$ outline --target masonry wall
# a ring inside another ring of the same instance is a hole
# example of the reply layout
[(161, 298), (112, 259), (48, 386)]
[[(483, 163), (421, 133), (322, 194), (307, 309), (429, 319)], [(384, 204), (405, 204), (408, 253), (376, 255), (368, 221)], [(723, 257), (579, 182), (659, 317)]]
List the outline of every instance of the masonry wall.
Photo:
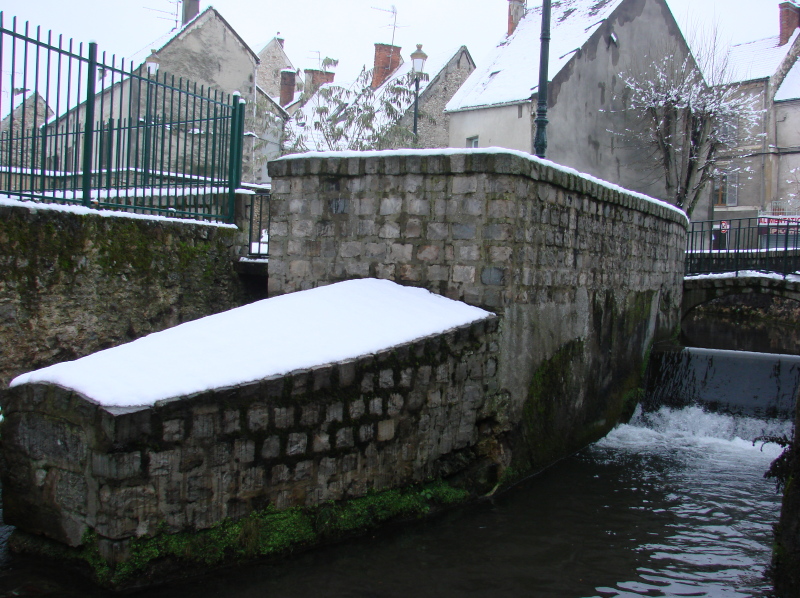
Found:
[(254, 297), (234, 269), (234, 251), (242, 241), (238, 228), (154, 219), (140, 219), (71, 213), (52, 209), (0, 206), (0, 392), (18, 374), (62, 361), (74, 359), (189, 320), (239, 306)]
[(504, 463), (486, 422), (496, 419), (496, 405), (487, 399), (497, 390), (497, 318), (493, 317), (367, 356), (229, 388), (157, 402), (151, 409), (106, 409), (58, 386), (30, 384), (9, 389), (3, 399), (3, 449), (7, 466), (3, 471), (4, 521), (31, 534), (40, 534), (73, 546), (83, 544), (88, 530), (96, 532), (102, 556), (111, 561), (124, 561), (129, 540), (145, 535), (207, 529), (226, 518), (235, 519), (270, 506), (278, 510), (364, 496), (368, 491), (395, 488), (461, 472), (470, 464), (484, 458), (486, 483), (494, 485)]
[(648, 349), (653, 340), (669, 335), (680, 322), (686, 219), (676, 211), (515, 153), (453, 150), (436, 155), (426, 152), (383, 152), (356, 156), (290, 157), (269, 164), (273, 185), (270, 237), (270, 295), (291, 292), (350, 278), (377, 277), (412, 285), (491, 310), (500, 315), (499, 389), (492, 399), (502, 407), (493, 432), (504, 437), (519, 469), (540, 468), (602, 436), (635, 404)]

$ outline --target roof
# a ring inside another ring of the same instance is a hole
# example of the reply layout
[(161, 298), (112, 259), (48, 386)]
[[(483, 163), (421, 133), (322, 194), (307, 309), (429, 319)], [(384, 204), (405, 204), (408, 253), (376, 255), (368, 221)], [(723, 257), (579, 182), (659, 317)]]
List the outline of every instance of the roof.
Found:
[(800, 99), (800, 60), (797, 60), (787, 74), (777, 91), (774, 97), (774, 101), (782, 101), (796, 99)]
[[(529, 100), (538, 87), (538, 79), (541, 43), (541, 6), (528, 11), (520, 21), (514, 33), (501, 41), (485, 63), (485, 67), (476, 69), (446, 106), (446, 111), (459, 111), (489, 106), (518, 103)], [(575, 51), (581, 48), (591, 36), (624, 0), (563, 0), (552, 3), (551, 26), (552, 39), (550, 44), (548, 73), (551, 79), (570, 61)]]
[[(318, 103), (312, 99), (300, 109), (296, 111), (294, 117), (287, 125), (291, 132), (290, 138), (298, 139), (302, 135), (305, 145), (309, 151), (317, 151), (335, 149), (348, 149), (345, 147), (331, 148), (323, 137), (321, 132), (314, 129), (313, 124), (315, 117), (314, 111), (318, 108)], [(430, 84), (434, 82), (441, 72), (453, 58), (462, 52), (468, 52), (465, 46), (460, 46), (456, 51), (439, 53), (429, 56), (426, 62), (425, 69), (430, 75), (427, 80), (420, 79), (419, 93), (421, 98)], [(413, 64), (409, 61), (401, 64), (390, 77), (374, 90), (373, 105), (378, 105), (383, 95), (403, 78), (409, 75)], [(336, 86), (352, 90), (355, 94), (359, 91), (358, 80), (348, 83), (337, 83), (325, 84), (319, 89)], [(397, 108), (402, 115), (412, 106), (412, 100), (409, 99)], [(385, 123), (377, 123), (376, 130), (388, 124), (388, 119)], [(322, 99), (318, 91), (315, 97)]]
[(212, 14), (216, 16), (233, 34), (245, 49), (245, 50), (251, 54), (257, 64), (260, 62), (260, 58), (220, 13), (212, 5), (182, 26), (176, 31), (168, 33), (156, 40), (145, 49), (138, 52), (130, 57), (131, 65), (139, 59), (143, 60), (150, 52), (150, 47), (161, 44), (157, 52), (159, 52), (171, 44), (191, 28), (195, 26)]
[(736, 44), (731, 47), (728, 59), (728, 65), (731, 83), (769, 78), (776, 73), (783, 60), (800, 32), (796, 31), (787, 44), (779, 46), (779, 37), (775, 36), (744, 43)]

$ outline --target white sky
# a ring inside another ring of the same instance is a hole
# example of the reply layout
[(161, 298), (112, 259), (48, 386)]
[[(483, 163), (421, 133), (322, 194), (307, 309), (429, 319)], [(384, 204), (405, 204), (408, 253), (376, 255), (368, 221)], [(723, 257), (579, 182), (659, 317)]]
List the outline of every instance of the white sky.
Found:
[[(296, 2), (281, 0), (200, 0), (201, 11), (213, 4), (256, 52), (279, 31), (284, 38), (287, 53), (298, 68), (318, 67), (318, 55), (340, 59), (337, 77), (341, 80), (352, 79), (364, 64), (372, 65), (375, 42), (390, 43), (393, 39), (392, 16), (388, 11), (393, 4), (397, 10), (396, 45), (402, 46), (405, 60), (419, 42), (428, 54), (445, 52), (465, 44), (478, 64), (501, 39), (507, 28), (507, 0), (307, 0)], [(6, 0), (2, 7), (5, 25), (10, 26), (11, 17), (17, 16), (22, 27), (25, 20), (78, 41), (97, 40), (100, 50), (129, 57), (140, 51), (142, 60), (149, 49), (175, 25), (167, 15), (147, 8), (173, 13), (179, 8), (176, 0)], [(718, 20), (722, 37), (735, 43), (778, 35), (778, 0), (667, 0), (679, 22), (696, 22), (705, 27)], [(529, 5), (539, 4), (541, 0), (529, 0)]]

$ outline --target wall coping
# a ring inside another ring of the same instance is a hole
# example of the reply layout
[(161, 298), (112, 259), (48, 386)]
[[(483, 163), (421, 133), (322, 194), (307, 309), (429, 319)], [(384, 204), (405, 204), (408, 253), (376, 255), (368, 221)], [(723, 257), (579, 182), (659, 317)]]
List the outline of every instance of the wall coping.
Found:
[(493, 147), (489, 148), (452, 148), (367, 151), (312, 152), (288, 155), (267, 163), (270, 177), (309, 176), (344, 176), (425, 174), (432, 175), (507, 174), (520, 176), (557, 185), (567, 190), (588, 195), (606, 203), (618, 205), (680, 224), (688, 229), (689, 219), (682, 210), (664, 201), (626, 189), (577, 170), (516, 150)]

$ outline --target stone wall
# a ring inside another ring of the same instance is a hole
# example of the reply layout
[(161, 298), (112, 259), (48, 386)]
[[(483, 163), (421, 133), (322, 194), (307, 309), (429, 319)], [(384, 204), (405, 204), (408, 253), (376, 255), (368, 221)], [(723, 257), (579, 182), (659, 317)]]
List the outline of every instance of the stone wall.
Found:
[(101, 555), (111, 562), (125, 560), (128, 541), (136, 537), (209, 528), (226, 518), (237, 519), (257, 509), (320, 505), (327, 501), (364, 496), (368, 491), (399, 487), (459, 472), (482, 456), (489, 465), (483, 470), (484, 483), (495, 484), (503, 463), (487, 423), (497, 418), (496, 405), (487, 400), (497, 389), (497, 317), (491, 316), (475, 323), (352, 360), (326, 365), (240, 386), (157, 402), (153, 408), (103, 408), (76, 393), (51, 385), (29, 384), (6, 390), (3, 402), (3, 451), (8, 466), (3, 470), (4, 521), (31, 534), (39, 534), (76, 547), (86, 542), (87, 530), (97, 533)]
[(378, 277), (427, 288), (434, 292), (497, 312), (500, 316), (499, 390), (492, 399), (503, 406), (494, 434), (511, 433), (509, 446), (520, 469), (540, 468), (604, 435), (637, 400), (648, 348), (655, 339), (669, 335), (680, 321), (686, 218), (671, 208), (511, 151), (444, 150), (437, 155), (429, 151), (382, 152), (325, 157), (287, 157), (269, 164), (273, 185), (270, 238), (270, 295), (286, 293), (350, 278)]
[(239, 275), (234, 272), (233, 255), (241, 241), (238, 228), (197, 223), (123, 217), (104, 217), (96, 213), (77, 214), (30, 203), (34, 208), (0, 205), (0, 391), (18, 374), (75, 358), (190, 320), (238, 306), (252, 298)]

